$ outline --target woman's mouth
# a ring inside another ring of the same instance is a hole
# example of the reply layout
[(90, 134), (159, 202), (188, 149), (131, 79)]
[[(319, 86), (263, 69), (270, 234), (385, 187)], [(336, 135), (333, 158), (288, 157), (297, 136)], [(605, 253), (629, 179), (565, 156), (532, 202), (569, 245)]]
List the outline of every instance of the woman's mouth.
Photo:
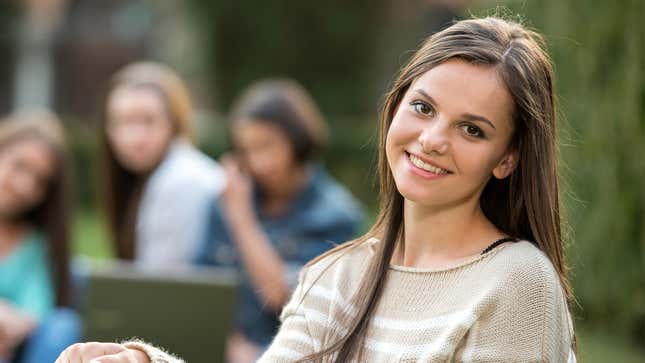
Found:
[(424, 171), (437, 175), (443, 175), (451, 173), (450, 171), (432, 165), (425, 162), (416, 156), (412, 154), (406, 152), (406, 155), (410, 162), (416, 167)]

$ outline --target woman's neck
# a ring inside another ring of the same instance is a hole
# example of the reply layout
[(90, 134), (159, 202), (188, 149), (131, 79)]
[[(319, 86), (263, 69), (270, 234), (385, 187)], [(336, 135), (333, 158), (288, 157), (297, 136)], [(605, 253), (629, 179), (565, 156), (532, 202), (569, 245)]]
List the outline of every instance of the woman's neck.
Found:
[(27, 230), (27, 226), (26, 223), (0, 219), (0, 257), (3, 257), (9, 254), (22, 240)]
[(404, 199), (404, 235), (402, 243), (398, 243), (391, 262), (398, 265), (416, 267), (435, 267), (444, 266), (467, 259), (480, 253), (494, 240), (503, 237), (503, 233), (496, 228), (483, 213), (479, 205), (478, 198), (459, 205), (439, 208), (430, 208)]
[(264, 212), (273, 216), (284, 214), (289, 206), (289, 205), (297, 195), (299, 195), (309, 182), (311, 177), (311, 174), (308, 167), (299, 167), (293, 171), (289, 178), (289, 182), (283, 183), (272, 190), (265, 190), (263, 203), (262, 204)]

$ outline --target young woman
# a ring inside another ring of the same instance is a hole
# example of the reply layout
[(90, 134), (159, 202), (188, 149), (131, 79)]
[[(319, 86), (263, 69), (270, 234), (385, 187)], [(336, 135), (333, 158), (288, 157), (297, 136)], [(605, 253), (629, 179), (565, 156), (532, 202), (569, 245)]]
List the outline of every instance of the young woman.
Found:
[(334, 180), (315, 159), (326, 140), (326, 126), (318, 109), (309, 94), (295, 81), (282, 79), (260, 81), (251, 86), (236, 103), (231, 114), (231, 143), (234, 151), (222, 160), (228, 183), (211, 218), (210, 231), (198, 257), (198, 263), (213, 265), (231, 265), (241, 267), (244, 273), (239, 291), (234, 332), (228, 342), (227, 356), (230, 363), (255, 362), (270, 343), (279, 326), (278, 315), (297, 283), (298, 273), (304, 264), (337, 244), (356, 237), (362, 221), (362, 213), (359, 205), (349, 192)]
[[(430, 37), (402, 70), (386, 97), (380, 127), (381, 212), (373, 228), (360, 238), (342, 245), (304, 266), (297, 288), (281, 314), (281, 329), (260, 362), (328, 361), (403, 362), (473, 361), (478, 362), (574, 362), (575, 337), (567, 306), (571, 296), (563, 254), (558, 194), (556, 124), (552, 66), (542, 46), (542, 37), (518, 24), (496, 18), (463, 20)], [(61, 361), (77, 362), (79, 354), (91, 356), (100, 348), (114, 355), (158, 362), (174, 359), (147, 345), (133, 342), (122, 345), (77, 345), (65, 352)]]
[(80, 324), (76, 315), (66, 307), (70, 301), (69, 254), (69, 228), (70, 204), (67, 191), (67, 158), (61, 125), (53, 116), (44, 112), (30, 112), (11, 116), (0, 123), (0, 361), (15, 362), (34, 362), (51, 361), (68, 345), (79, 338)]
[(155, 63), (135, 63), (124, 68), (115, 75), (108, 91), (100, 127), (102, 149), (103, 147), (101, 170), (105, 172), (103, 200), (116, 255), (120, 259), (136, 260), (150, 267), (162, 267), (191, 263), (197, 244), (206, 230), (209, 208), (224, 185), (223, 173), (217, 163), (200, 152), (190, 143), (191, 131), (191, 103), (187, 89), (181, 79), (169, 68)]

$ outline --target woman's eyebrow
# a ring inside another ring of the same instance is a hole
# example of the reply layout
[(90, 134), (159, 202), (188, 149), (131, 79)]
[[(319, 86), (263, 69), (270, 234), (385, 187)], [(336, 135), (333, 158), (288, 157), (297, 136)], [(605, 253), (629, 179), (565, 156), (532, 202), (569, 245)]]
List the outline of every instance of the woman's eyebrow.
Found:
[(432, 103), (433, 105), (437, 105), (436, 101), (422, 89), (418, 88), (414, 90), (414, 91), (422, 96)]
[(466, 113), (462, 115), (463, 118), (468, 120), (471, 121), (480, 121), (489, 124), (492, 128), (496, 130), (496, 128), (492, 122), (486, 118), (485, 117), (472, 114), (468, 113)]

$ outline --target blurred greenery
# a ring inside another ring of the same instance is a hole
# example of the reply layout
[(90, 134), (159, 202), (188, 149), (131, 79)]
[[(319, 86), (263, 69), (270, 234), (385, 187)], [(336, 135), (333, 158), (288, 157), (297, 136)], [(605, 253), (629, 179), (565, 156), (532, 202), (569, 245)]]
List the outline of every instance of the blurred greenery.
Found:
[(73, 230), (74, 238), (72, 247), (74, 254), (86, 256), (98, 259), (104, 259), (111, 258), (112, 254), (108, 240), (103, 219), (99, 217), (96, 211), (84, 210), (78, 213), (74, 219)]
[(544, 34), (556, 68), (556, 84), (561, 114), (561, 153), (564, 164), (561, 169), (565, 185), (564, 198), (572, 232), (567, 255), (573, 268), (573, 283), (579, 304), (576, 315), (587, 324), (602, 328), (606, 331), (622, 331), (634, 342), (645, 348), (645, 191), (643, 187), (645, 146), (645, 31), (641, 18), (645, 11), (645, 2), (638, 0), (612, 2), (597, 0), (580, 1), (512, 1), (508, 3), (511, 13), (523, 14), (524, 22)]
[(9, 104), (11, 97), (12, 75), (11, 71), (12, 59), (14, 51), (13, 28), (15, 20), (15, 9), (8, 2), (4, 1), (0, 3), (0, 54), (4, 55), (0, 59), (0, 110), (8, 109)]
[(215, 85), (218, 108), (227, 109), (234, 98), (250, 83), (260, 78), (285, 76), (297, 79), (316, 96), (323, 109), (334, 114), (362, 114), (366, 112), (373, 112), (378, 90), (373, 87), (373, 55), (377, 38), (375, 34), (382, 24), (386, 1), (382, 0), (329, 0), (322, 2), (310, 2), (298, 0), (273, 0), (269, 6), (255, 0), (222, 1), (200, 0), (190, 0), (190, 4), (205, 35), (208, 59), (213, 68), (210, 81)]
[(644, 351), (627, 342), (624, 336), (617, 336), (606, 331), (595, 329), (585, 325), (581, 325), (577, 327), (578, 343), (578, 351), (577, 358), (580, 363), (604, 363), (609, 362), (632, 363), (642, 363), (645, 357)]

